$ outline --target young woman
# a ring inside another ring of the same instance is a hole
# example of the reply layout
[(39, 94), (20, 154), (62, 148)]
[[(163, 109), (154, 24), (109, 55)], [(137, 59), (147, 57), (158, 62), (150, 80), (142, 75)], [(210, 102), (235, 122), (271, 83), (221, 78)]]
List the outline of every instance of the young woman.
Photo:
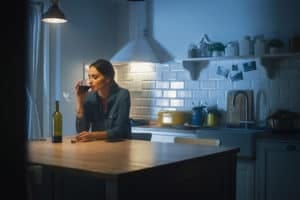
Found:
[(131, 138), (131, 128), (129, 115), (130, 107), (130, 95), (127, 89), (119, 87), (117, 83), (114, 80), (115, 73), (112, 65), (108, 60), (100, 59), (89, 65), (88, 76), (88, 83), (90, 87), (90, 91), (82, 90), (79, 82), (75, 85), (76, 95), (76, 129), (78, 133), (76, 140), (80, 142), (84, 142), (104, 139), (111, 140), (127, 138)]

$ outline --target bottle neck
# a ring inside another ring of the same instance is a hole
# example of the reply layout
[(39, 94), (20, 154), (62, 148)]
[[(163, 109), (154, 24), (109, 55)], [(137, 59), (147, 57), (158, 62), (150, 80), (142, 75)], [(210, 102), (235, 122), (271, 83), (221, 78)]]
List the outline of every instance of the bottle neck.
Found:
[(59, 112), (59, 101), (57, 101), (55, 102), (56, 108), (56, 112)]

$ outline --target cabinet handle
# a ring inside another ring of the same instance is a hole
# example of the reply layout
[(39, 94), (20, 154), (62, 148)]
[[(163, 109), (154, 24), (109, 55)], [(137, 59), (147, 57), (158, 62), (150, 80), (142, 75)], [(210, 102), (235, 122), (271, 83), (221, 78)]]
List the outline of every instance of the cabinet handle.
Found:
[(296, 149), (296, 145), (288, 145), (286, 148), (287, 151), (295, 151)]

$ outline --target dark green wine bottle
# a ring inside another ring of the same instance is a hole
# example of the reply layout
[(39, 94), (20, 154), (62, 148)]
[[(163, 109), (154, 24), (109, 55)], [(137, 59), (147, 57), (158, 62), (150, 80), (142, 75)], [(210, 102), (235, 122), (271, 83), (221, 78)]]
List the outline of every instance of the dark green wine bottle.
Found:
[(56, 101), (55, 104), (56, 108), (54, 113), (53, 114), (52, 119), (53, 117), (53, 129), (52, 138), (52, 142), (57, 143), (63, 142), (62, 141), (62, 123), (63, 119), (62, 114), (59, 110), (59, 101)]

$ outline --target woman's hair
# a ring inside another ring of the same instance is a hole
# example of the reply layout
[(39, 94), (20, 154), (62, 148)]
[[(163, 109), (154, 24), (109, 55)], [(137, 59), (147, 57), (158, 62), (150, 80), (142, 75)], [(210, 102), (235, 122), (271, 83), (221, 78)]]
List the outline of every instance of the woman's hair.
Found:
[(94, 62), (95, 63), (90, 64), (89, 68), (90, 67), (95, 67), (97, 71), (101, 73), (104, 76), (112, 79), (113, 81), (115, 73), (114, 70), (113, 65), (108, 61), (104, 59), (99, 59)]

